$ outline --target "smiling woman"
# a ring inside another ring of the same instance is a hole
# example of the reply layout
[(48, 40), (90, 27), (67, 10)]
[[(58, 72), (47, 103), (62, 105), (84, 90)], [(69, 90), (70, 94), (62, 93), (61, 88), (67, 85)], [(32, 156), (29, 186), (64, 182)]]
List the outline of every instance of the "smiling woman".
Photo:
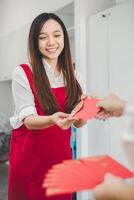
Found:
[[(82, 120), (76, 119), (70, 116), (70, 114), (81, 98), (82, 90), (80, 84), (79, 76), (74, 69), (71, 57), (68, 35), (65, 26), (58, 16), (52, 13), (43, 13), (36, 17), (32, 24), (30, 29), (28, 45), (29, 47), (29, 64), (23, 64), (15, 69), (12, 82), (13, 94), (15, 105), (15, 114), (11, 119), (11, 123), (13, 130), (11, 141), (10, 162), (9, 187), (9, 200), (44, 200), (48, 199), (42, 186), (44, 176), (49, 168), (53, 165), (59, 163), (63, 160), (72, 158), (72, 154), (70, 144), (71, 125), (74, 124), (79, 127), (83, 126), (85, 122)], [(52, 198), (54, 200), (71, 200), (71, 195), (60, 196)]]
[[(51, 60), (51, 62), (53, 62), (55, 58), (57, 60), (58, 57), (61, 53), (64, 47), (64, 36), (63, 31), (59, 23), (52, 19), (50, 19), (44, 24), (41, 31), (39, 35), (39, 49), (43, 56), (45, 56), (46, 60), (46, 61)], [(55, 72), (59, 70), (60, 69), (55, 69)], [(56, 65), (55, 66), (56, 68)]]

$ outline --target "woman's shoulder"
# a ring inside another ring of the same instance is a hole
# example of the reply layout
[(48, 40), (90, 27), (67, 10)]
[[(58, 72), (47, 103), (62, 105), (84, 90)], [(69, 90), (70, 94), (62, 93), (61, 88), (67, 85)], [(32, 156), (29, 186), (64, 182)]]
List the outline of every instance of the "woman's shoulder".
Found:
[(23, 73), (21, 72), (24, 71), (22, 66), (24, 65), (25, 67), (25, 65), (31, 69), (32, 71), (32, 68), (30, 64), (31, 63), (24, 63), (22, 64), (21, 64), (15, 67), (15, 68), (13, 72), (14, 75), (14, 73), (17, 74)]
[(14, 71), (13, 72), (12, 78), (15, 79), (18, 77), (25, 77), (25, 73), (22, 67), (20, 66), (23, 65), (27, 65), (31, 70), (31, 65), (28, 63), (24, 63), (22, 64), (21, 64), (15, 67)]

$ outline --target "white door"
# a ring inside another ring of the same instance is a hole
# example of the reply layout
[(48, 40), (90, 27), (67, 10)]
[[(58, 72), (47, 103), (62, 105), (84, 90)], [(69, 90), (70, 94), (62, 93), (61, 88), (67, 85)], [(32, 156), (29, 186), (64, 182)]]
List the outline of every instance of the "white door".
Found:
[[(134, 71), (134, 10), (134, 2), (131, 0), (129, 0), (113, 8), (89, 17), (87, 20), (88, 44), (88, 72), (89, 76), (88, 89), (88, 93), (96, 91), (102, 96), (104, 96), (110, 92), (117, 92), (121, 97), (125, 99), (129, 99), (132, 94), (134, 94), (134, 81), (133, 77)], [(98, 122), (95, 120), (89, 123), (89, 155), (109, 153), (123, 163), (127, 164), (127, 162), (120, 143), (120, 138), (123, 131), (123, 126), (124, 122), (122, 118), (118, 119), (113, 119), (106, 122)]]
[[(108, 60), (108, 56), (109, 58), (108, 51), (108, 26), (107, 11), (104, 11), (92, 16), (90, 16), (87, 20), (87, 25), (88, 45), (87, 43), (88, 49), (88, 78), (88, 93), (91, 94), (95, 92), (96, 94), (96, 92), (101, 95), (101, 97), (106, 95), (108, 93), (109, 87), (109, 81)], [(109, 131), (109, 122), (106, 122), (94, 120), (88, 123), (89, 145), (89, 155), (97, 155), (109, 153), (110, 141), (109, 136), (110, 138)]]

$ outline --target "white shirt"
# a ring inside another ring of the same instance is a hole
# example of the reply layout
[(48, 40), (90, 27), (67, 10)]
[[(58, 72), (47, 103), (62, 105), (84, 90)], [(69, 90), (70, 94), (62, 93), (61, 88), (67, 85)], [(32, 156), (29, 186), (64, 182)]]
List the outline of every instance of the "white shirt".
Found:
[[(13, 74), (12, 87), (13, 101), (14, 99), (15, 109), (14, 116), (10, 118), (10, 122), (11, 126), (15, 129), (20, 127), (23, 123), (23, 119), (28, 116), (32, 114), (35, 115), (37, 115), (36, 107), (35, 106), (34, 97), (29, 84), (28, 80), (24, 71), (20, 66), (17, 66), (15, 69)], [(43, 61), (43, 62), (50, 84), (52, 88), (64, 87), (63, 75), (61, 73), (59, 76), (55, 76), (53, 68), (44, 60)], [(82, 79), (79, 73), (75, 71), (75, 76), (77, 80), (83, 89), (83, 86)], [(29, 63), (28, 66), (30, 66)]]

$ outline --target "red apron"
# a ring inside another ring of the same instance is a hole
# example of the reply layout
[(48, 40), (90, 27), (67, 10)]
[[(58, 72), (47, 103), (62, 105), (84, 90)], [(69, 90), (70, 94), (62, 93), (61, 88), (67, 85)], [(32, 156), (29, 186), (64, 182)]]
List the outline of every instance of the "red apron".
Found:
[[(42, 188), (43, 179), (48, 169), (54, 164), (60, 163), (63, 160), (72, 158), (72, 154), (70, 146), (70, 139), (71, 129), (66, 130), (62, 130), (62, 129), (55, 125), (48, 128), (37, 130), (29, 130), (23, 125), (19, 128), (13, 130), (11, 138), (10, 153), (9, 181), (8, 200), (71, 200), (73, 195), (69, 195), (50, 197), (46, 197), (44, 188)], [(30, 84), (32, 91), (34, 95), (36, 108), (39, 115), (45, 115), (38, 101), (33, 82), (32, 76), (32, 72), (28, 66), (23, 64), (22, 67), (26, 74)], [(57, 101), (60, 108), (59, 111), (64, 111), (65, 101), (65, 91), (64, 86), (60, 88), (52, 88), (52, 90), (55, 95)]]

